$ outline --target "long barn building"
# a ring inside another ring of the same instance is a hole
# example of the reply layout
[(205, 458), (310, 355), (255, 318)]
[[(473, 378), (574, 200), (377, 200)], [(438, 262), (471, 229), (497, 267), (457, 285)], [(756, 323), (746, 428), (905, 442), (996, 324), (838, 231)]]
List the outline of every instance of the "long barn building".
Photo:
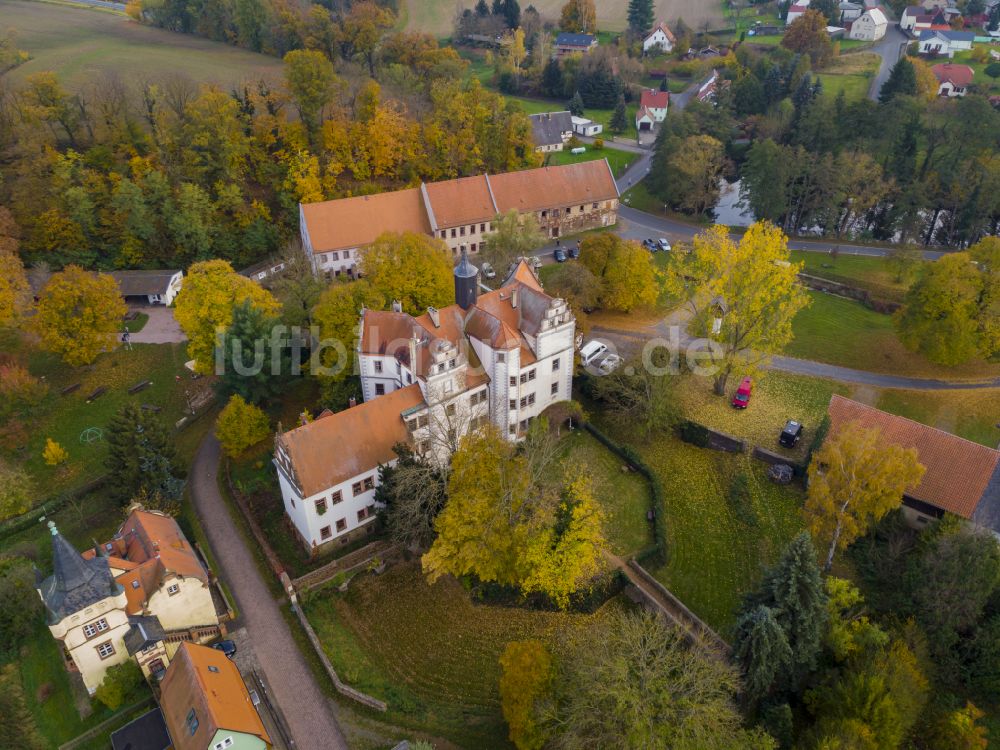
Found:
[(613, 174), (606, 159), (492, 175), (481, 175), (431, 183), (397, 191), (300, 205), (300, 228), (303, 246), (317, 273), (329, 276), (355, 274), (360, 252), (385, 232), (417, 232), (441, 239), (457, 259), (463, 244), (473, 257), (479, 250), (485, 237), (493, 231), (493, 221), (498, 216), (515, 209), (522, 215), (533, 214), (548, 237), (555, 238), (616, 223), (619, 195)]

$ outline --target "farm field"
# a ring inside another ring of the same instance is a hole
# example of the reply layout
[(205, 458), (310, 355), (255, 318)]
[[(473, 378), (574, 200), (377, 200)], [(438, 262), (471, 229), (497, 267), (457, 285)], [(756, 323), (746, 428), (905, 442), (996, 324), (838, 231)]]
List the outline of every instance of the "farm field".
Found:
[[(451, 0), (405, 0), (401, 4), (400, 25), (407, 29), (427, 32), (439, 37), (448, 37), (452, 33), (456, 4)], [(655, 0), (655, 17), (671, 23), (681, 17), (691, 28), (700, 29), (707, 24), (709, 28), (719, 28), (725, 24), (721, 0)], [(596, 3), (598, 29), (609, 31), (623, 31), (627, 24), (626, 14), (628, 5), (627, 0), (602, 0)], [(531, 4), (546, 18), (557, 22), (564, 0), (537, 0)], [(472, 7), (475, 2), (463, 2), (464, 7)]]
[(914, 377), (979, 380), (1000, 375), (1000, 365), (976, 361), (953, 367), (937, 365), (906, 349), (897, 337), (892, 316), (874, 312), (856, 301), (820, 292), (809, 292), (812, 304), (797, 314), (793, 322), (794, 339), (784, 352), (789, 356), (819, 361), (847, 367)]
[(179, 75), (227, 89), (238, 83), (261, 79), (278, 80), (282, 74), (282, 60), (190, 35), (180, 34), (141, 25), (123, 15), (100, 10), (22, 0), (0, 0), (0, 19), (3, 29), (16, 29), (19, 47), (29, 52), (33, 58), (8, 74), (16, 82), (31, 74), (43, 71), (54, 71), (69, 89), (79, 89), (104, 72), (117, 72), (132, 84)]

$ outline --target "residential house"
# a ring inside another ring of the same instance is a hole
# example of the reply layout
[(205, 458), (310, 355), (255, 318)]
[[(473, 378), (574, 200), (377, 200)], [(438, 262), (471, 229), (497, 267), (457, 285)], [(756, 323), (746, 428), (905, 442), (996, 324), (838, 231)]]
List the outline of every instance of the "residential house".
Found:
[(969, 86), (973, 82), (974, 71), (970, 66), (948, 63), (934, 65), (932, 69), (939, 82), (939, 95), (949, 97), (960, 97), (965, 95)]
[(182, 270), (129, 270), (125, 271), (115, 271), (110, 274), (118, 284), (122, 295), (126, 302), (145, 304), (160, 304), (169, 306), (181, 289), (183, 274)]
[(918, 485), (903, 496), (903, 512), (910, 523), (918, 527), (949, 512), (996, 533), (1000, 532), (1000, 451), (902, 417), (896, 416), (838, 395), (833, 395), (828, 410), (830, 425), (829, 435), (834, 436), (849, 423), (856, 422), (867, 428), (878, 428), (882, 443), (916, 449), (919, 462), (926, 467), (926, 472)]
[(956, 51), (972, 50), (975, 33), (967, 32), (936, 30), (927, 30), (920, 33), (918, 50), (922, 54), (933, 56), (942, 56), (953, 57)]
[(535, 146), (535, 151), (540, 152), (562, 151), (566, 142), (572, 137), (573, 133), (572, 117), (570, 111), (560, 111), (534, 114), (528, 116), (531, 122), (533, 139)]
[(565, 301), (547, 295), (530, 267), (522, 260), (497, 290), (480, 294), (478, 271), (465, 254), (455, 270), (455, 304), (414, 316), (401, 312), (396, 304), (391, 311), (362, 310), (357, 351), (364, 402), (275, 436), (275, 463), (286, 512), (303, 543), (311, 552), (334, 543), (345, 544), (372, 531), (379, 466), (396, 462), (395, 445), (403, 442), (432, 460), (445, 462), (463, 435), (490, 423), (511, 440), (518, 440), (537, 416), (551, 404), (571, 398), (575, 320)]
[(285, 261), (279, 257), (272, 257), (252, 265), (239, 271), (240, 275), (247, 277), (261, 284), (282, 274), (285, 269)]
[(654, 89), (644, 89), (641, 94), (640, 101), (640, 107), (644, 107), (648, 109), (653, 118), (656, 123), (661, 123), (666, 119), (669, 103), (670, 94), (666, 91), (661, 91)]
[(790, 6), (787, 12), (785, 21), (786, 25), (790, 25), (809, 10), (809, 0), (799, 0)]
[(272, 744), (236, 664), (220, 651), (209, 647), (184, 643), (177, 652), (161, 684), (161, 710), (175, 750), (270, 750)]
[(720, 78), (717, 70), (713, 70), (712, 74), (699, 88), (695, 95), (697, 101), (714, 101), (718, 87), (727, 86), (729, 82), (721, 79)]
[(840, 23), (848, 23), (858, 19), (865, 10), (864, 5), (848, 0), (843, 0), (839, 3)]
[(87, 689), (93, 694), (103, 679), (107, 668), (134, 657), (147, 678), (161, 674), (181, 640), (208, 640), (219, 635), (219, 617), (211, 594), (209, 575), (174, 519), (167, 515), (135, 506), (112, 540), (79, 554), (50, 521), (53, 547), (53, 574), (38, 584), (39, 593), (46, 607), (49, 629), (63, 647), (67, 668), (79, 672)]
[(869, 8), (853, 21), (850, 28), (849, 38), (861, 41), (879, 41), (885, 36), (889, 24), (887, 16), (884, 10), (880, 8)]
[(557, 57), (564, 57), (571, 54), (585, 54), (589, 52), (594, 48), (598, 46), (598, 40), (596, 36), (588, 34), (572, 33), (563, 32), (557, 35), (555, 42), (555, 53)]
[(572, 116), (571, 120), (573, 131), (577, 135), (593, 137), (599, 135), (603, 130), (603, 125), (586, 118)]
[(456, 258), (464, 245), (472, 255), (478, 252), (497, 215), (516, 210), (520, 213), (534, 213), (550, 237), (615, 224), (617, 217), (618, 193), (610, 167), (605, 159), (581, 163), (541, 168), (497, 175), (482, 175), (426, 184), (399, 191), (300, 205), (300, 227), (303, 249), (317, 273), (329, 276), (344, 274), (355, 275), (361, 252), (384, 232), (416, 232), (441, 239)]
[(659, 22), (643, 40), (643, 52), (647, 53), (651, 52), (655, 53), (660, 52), (668, 53), (672, 51), (676, 40), (674, 34), (665, 23)]
[(636, 130), (640, 132), (652, 130), (655, 127), (656, 121), (651, 111), (646, 107), (641, 106), (636, 110), (635, 121)]

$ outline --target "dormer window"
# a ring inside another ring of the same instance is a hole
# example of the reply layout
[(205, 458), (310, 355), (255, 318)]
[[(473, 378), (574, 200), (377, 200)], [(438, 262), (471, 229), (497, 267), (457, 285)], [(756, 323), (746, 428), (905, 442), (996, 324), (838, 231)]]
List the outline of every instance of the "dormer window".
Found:
[(448, 367), (451, 368), (455, 368), (456, 366), (456, 359), (451, 359), (450, 361), (449, 359)]

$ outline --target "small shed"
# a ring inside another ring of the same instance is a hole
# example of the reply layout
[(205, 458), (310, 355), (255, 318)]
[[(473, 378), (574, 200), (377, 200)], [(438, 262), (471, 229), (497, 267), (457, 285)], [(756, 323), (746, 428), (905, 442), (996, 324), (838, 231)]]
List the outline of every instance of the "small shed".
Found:
[(573, 116), (571, 120), (574, 134), (593, 137), (599, 135), (603, 130), (603, 125), (586, 118)]
[(152, 304), (160, 304), (169, 306), (181, 289), (183, 274), (182, 270), (130, 270), (112, 272), (111, 276), (115, 279), (126, 302)]

